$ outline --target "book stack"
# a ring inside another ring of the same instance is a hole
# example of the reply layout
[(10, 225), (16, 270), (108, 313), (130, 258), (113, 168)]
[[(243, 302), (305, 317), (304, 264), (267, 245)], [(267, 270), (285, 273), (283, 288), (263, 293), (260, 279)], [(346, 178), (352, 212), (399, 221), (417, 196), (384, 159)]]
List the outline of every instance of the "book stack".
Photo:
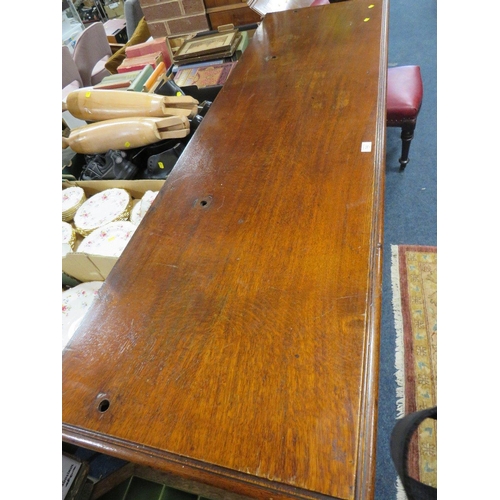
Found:
[(236, 49), (232, 55), (228, 57), (218, 57), (210, 56), (211, 58), (204, 61), (187, 62), (182, 60), (172, 65), (172, 73), (176, 73), (180, 69), (192, 68), (206, 66), (210, 66), (214, 64), (219, 64), (229, 62), (234, 62), (239, 60), (244, 51), (247, 47), (249, 43), (250, 38), (247, 31), (243, 31), (239, 33), (241, 37)]
[(169, 68), (171, 64), (171, 58), (169, 48), (167, 45), (167, 40), (165, 36), (161, 38), (154, 39), (138, 44), (125, 47), (125, 53), (127, 58), (131, 58), (144, 56), (148, 54), (160, 52), (162, 53), (163, 61), (166, 67)]
[(132, 71), (123, 73), (113, 74), (109, 76), (104, 77), (99, 84), (94, 85), (93, 89), (127, 89), (142, 70)]
[(243, 37), (241, 33), (233, 28), (229, 30), (192, 38), (185, 41), (173, 56), (173, 61), (178, 67), (190, 64), (229, 58), (233, 57)]
[(161, 63), (159, 62), (164, 62), (162, 52), (155, 52), (149, 53), (139, 56), (133, 57), (126, 57), (118, 67), (117, 70), (118, 73), (124, 73), (136, 70), (140, 70), (147, 66), (148, 64), (155, 68)]
[(94, 86), (94, 89), (109, 90), (123, 90), (139, 92), (152, 92), (167, 79), (165, 63), (161, 62), (155, 68), (149, 63), (141, 69), (116, 74), (105, 77), (100, 83)]
[(237, 62), (224, 62), (208, 65), (189, 68), (181, 67), (176, 73), (174, 79), (175, 83), (180, 87), (184, 87), (194, 85), (200, 88), (219, 85), (224, 85), (229, 75)]
[(118, 73), (126, 73), (137, 70), (141, 70), (150, 64), (154, 70), (161, 63), (163, 63), (167, 69), (171, 66), (171, 58), (166, 37), (154, 39), (138, 44), (125, 47), (125, 58), (117, 69)]
[(229, 25), (228, 29), (205, 35), (199, 35), (186, 41), (173, 56), (172, 72), (176, 84), (180, 87), (188, 87), (194, 85), (200, 89), (215, 86), (223, 86), (242, 54), (249, 44), (249, 35), (247, 31), (240, 31)]

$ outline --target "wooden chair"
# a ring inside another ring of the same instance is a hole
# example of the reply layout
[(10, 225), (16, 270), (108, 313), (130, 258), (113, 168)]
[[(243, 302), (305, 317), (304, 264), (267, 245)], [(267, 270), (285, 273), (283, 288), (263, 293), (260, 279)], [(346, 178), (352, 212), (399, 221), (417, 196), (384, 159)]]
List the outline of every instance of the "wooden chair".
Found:
[(404, 170), (409, 161), (409, 149), (416, 125), (417, 118), (421, 107), (423, 95), (423, 88), (420, 67), (415, 65), (406, 66), (392, 67), (388, 69), (387, 88), (387, 127), (401, 127), (402, 152), (399, 160), (401, 170)]

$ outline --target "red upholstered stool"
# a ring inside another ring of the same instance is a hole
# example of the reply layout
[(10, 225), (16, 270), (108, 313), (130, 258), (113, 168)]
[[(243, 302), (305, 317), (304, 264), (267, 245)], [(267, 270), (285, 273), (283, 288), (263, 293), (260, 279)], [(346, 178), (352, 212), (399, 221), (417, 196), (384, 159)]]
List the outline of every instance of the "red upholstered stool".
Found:
[(392, 67), (388, 69), (387, 88), (387, 127), (401, 127), (402, 151), (399, 161), (403, 171), (409, 161), (409, 152), (410, 144), (414, 134), (418, 114), (421, 106), (423, 95), (423, 86), (421, 77), (420, 66), (408, 66)]

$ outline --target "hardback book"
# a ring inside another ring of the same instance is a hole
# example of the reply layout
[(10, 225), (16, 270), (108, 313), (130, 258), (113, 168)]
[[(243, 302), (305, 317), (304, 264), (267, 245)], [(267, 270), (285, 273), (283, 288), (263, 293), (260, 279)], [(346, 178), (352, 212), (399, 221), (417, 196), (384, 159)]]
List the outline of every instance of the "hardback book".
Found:
[(127, 89), (134, 80), (139, 74), (142, 70), (136, 70), (128, 72), (115, 74), (103, 78), (101, 82), (93, 86), (93, 88), (98, 89)]
[(166, 37), (161, 37), (141, 43), (134, 45), (129, 46), (125, 48), (126, 57), (138, 57), (157, 52), (161, 52), (163, 57), (163, 61), (167, 69), (171, 64), (171, 58), (169, 48), (167, 45), (167, 41)]
[(154, 71), (152, 64), (147, 64), (139, 73), (136, 78), (132, 81), (130, 85), (127, 89), (127, 91), (131, 91), (142, 92), (144, 85), (148, 79)]
[(213, 59), (206, 61), (197, 62), (193, 63), (180, 65), (174, 64), (171, 69), (174, 74), (181, 69), (188, 69), (200, 67), (205, 66), (210, 66), (216, 64), (220, 64), (225, 62), (229, 62), (222, 58), (218, 58), (220, 59)]
[(154, 68), (161, 62), (163, 61), (163, 57), (161, 52), (157, 52), (131, 58), (126, 57), (117, 69), (118, 73), (123, 73), (136, 70), (141, 70), (149, 64)]
[(241, 37), (241, 39), (235, 51), (235, 55), (238, 60), (247, 47), (249, 43), (249, 36), (247, 31), (242, 31), (241, 33), (240, 31)]
[(166, 75), (166, 69), (165, 65), (162, 61), (154, 70), (147, 79), (143, 86), (142, 91), (148, 92), (152, 92), (153, 87), (155, 87), (158, 81)]
[(184, 87), (194, 85), (201, 88), (218, 85), (223, 85), (226, 81), (237, 62), (227, 62), (224, 63), (185, 69), (180, 68), (175, 75), (174, 82), (180, 87)]

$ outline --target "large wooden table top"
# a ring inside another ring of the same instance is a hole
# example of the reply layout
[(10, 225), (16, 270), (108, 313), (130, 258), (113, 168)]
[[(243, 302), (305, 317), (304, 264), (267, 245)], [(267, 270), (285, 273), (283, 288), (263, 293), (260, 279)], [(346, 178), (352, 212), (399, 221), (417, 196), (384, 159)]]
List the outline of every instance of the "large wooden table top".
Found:
[[(373, 495), (378, 363), (384, 161), (387, 4), (351, 1), (266, 15), (255, 36), (102, 288), (91, 309), (63, 354), (63, 440), (171, 473), (260, 499), (311, 498), (369, 498)], [(362, 143), (371, 143), (371, 151), (362, 152)]]

